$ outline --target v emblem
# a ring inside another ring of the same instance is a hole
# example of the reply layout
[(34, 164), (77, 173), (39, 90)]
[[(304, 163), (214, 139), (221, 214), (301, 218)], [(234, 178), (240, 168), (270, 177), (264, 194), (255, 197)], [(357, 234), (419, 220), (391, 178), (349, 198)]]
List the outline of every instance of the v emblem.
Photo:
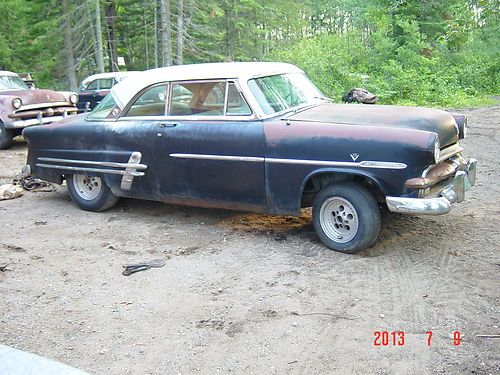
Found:
[(359, 158), (359, 154), (355, 153), (351, 153), (350, 155), (353, 161), (355, 161)]

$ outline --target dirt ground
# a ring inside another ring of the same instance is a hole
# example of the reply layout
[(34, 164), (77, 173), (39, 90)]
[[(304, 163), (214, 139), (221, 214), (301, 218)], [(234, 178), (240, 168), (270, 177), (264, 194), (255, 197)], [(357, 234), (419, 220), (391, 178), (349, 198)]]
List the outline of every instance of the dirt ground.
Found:
[[(144, 201), (122, 200), (113, 210), (98, 214), (81, 211), (70, 202), (64, 186), (51, 193), (26, 193), (21, 198), (0, 202), (0, 264), (10, 264), (0, 283), (0, 343), (45, 356), (95, 374), (345, 374), (500, 374), (500, 339), (477, 336), (500, 334), (499, 321), (500, 166), (498, 161), (500, 146), (500, 106), (466, 111), (471, 129), (465, 143), (466, 155), (479, 159), (478, 181), (464, 203), (455, 206), (450, 214), (440, 217), (386, 216), (378, 242), (370, 249), (355, 256), (328, 251), (316, 238), (307, 212), (300, 218), (263, 216), (222, 210), (189, 208)], [(0, 152), (0, 183), (7, 182), (25, 165), (26, 144), (20, 143), (10, 150)], [(166, 266), (125, 277), (121, 275), (123, 264), (154, 258), (166, 258)], [(405, 346), (374, 346), (374, 331), (405, 331)], [(461, 332), (461, 345), (453, 346), (453, 332)], [(429, 347), (427, 331), (434, 332)]]

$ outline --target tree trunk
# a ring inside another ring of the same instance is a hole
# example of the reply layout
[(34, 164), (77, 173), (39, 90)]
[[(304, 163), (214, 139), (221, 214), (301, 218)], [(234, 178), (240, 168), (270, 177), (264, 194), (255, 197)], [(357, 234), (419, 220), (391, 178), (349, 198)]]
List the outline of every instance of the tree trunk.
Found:
[(69, 84), (70, 90), (73, 91), (77, 90), (78, 85), (77, 81), (76, 72), (76, 66), (74, 54), (73, 50), (74, 48), (73, 43), (69, 9), (68, 0), (62, 0), (63, 11), (64, 25), (64, 51), (66, 60), (66, 64), (67, 76)]
[(97, 69), (99, 73), (103, 73), (105, 71), (104, 68), (103, 45), (102, 36), (101, 17), (100, 4), (100, 0), (95, 0), (95, 19), (96, 49), (96, 57)]
[(178, 0), (177, 3), (178, 12), (177, 17), (177, 32), (176, 55), (176, 59), (175, 63), (178, 65), (183, 64), (183, 59), (184, 37), (184, 7), (183, 0)]
[(117, 54), (116, 31), (115, 19), (116, 17), (116, 7), (115, 0), (106, 0), (105, 9), (105, 13), (108, 31), (108, 37), (109, 59), (109, 63), (110, 71), (118, 71)]
[[(148, 48), (149, 40), (147, 30), (147, 18), (146, 16), (147, 4), (146, 0), (144, 0), (144, 11), (143, 15), (144, 27), (144, 40), (146, 63), (146, 69), (149, 69), (149, 46)], [(132, 51), (132, 49), (129, 50)]]
[(159, 59), (158, 48), (159, 50), (158, 41), (158, 16), (157, 18), (158, 10), (158, 4), (157, 0), (155, 0), (154, 19), (154, 34), (153, 32), (154, 39), (153, 37), (154, 45), (153, 44), (154, 52), (154, 67), (158, 69), (159, 63)]
[(162, 51), (162, 65), (167, 66), (172, 65), (172, 58), (171, 35), (170, 7), (169, 0), (160, 0), (160, 11), (161, 29)]

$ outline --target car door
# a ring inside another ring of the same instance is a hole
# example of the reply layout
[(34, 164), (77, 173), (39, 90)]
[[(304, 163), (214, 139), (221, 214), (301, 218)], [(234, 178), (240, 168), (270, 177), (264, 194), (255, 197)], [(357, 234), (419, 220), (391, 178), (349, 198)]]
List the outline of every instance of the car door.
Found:
[(158, 122), (156, 152), (158, 156), (158, 164), (157, 169), (160, 193), (162, 200), (192, 205), (197, 205), (256, 211), (265, 211), (265, 178), (264, 161), (265, 143), (262, 122), (254, 118), (249, 107), (234, 82), (218, 81), (199, 81), (195, 82), (175, 82), (170, 84), (168, 116)]

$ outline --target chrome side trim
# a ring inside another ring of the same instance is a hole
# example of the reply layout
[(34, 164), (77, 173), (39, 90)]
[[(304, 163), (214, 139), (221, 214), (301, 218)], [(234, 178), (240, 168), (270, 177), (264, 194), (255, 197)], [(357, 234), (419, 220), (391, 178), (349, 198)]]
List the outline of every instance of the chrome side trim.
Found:
[(212, 160), (235, 161), (262, 162), (282, 164), (289, 164), (312, 165), (320, 166), (355, 167), (369, 168), (390, 169), (404, 169), (408, 166), (404, 163), (394, 162), (368, 161), (356, 162), (327, 161), (319, 160), (292, 159), (270, 158), (257, 157), (237, 156), (212, 155), (204, 154), (195, 154), (173, 153), (168, 156), (176, 158)]
[[(148, 166), (140, 163), (142, 156), (141, 152), (135, 151), (131, 155), (127, 163), (116, 162), (98, 161), (84, 160), (66, 159), (43, 157), (39, 157), (37, 161), (57, 163), (59, 164), (52, 164), (40, 163), (36, 164), (37, 167), (63, 170), (77, 172), (112, 174), (122, 175), (121, 185), (121, 189), (126, 190), (130, 190), (135, 176), (136, 177), (144, 176), (145, 173), (137, 170), (144, 170), (148, 168)], [(76, 164), (92, 166), (96, 166), (96, 167), (61, 165), (62, 164)], [(95, 168), (98, 167), (125, 168), (123, 169), (113, 169)]]
[[(139, 164), (139, 162), (131, 162), (132, 156), (139, 154), (138, 160), (140, 160), (142, 156), (140, 152), (133, 152), (130, 158), (128, 163), (113, 162), (93, 161), (86, 160), (66, 159), (55, 158), (41, 157), (38, 158), (39, 161), (48, 162), (60, 163), (67, 164), (76, 164), (93, 165), (107, 167), (126, 168), (130, 168), (142, 170), (147, 169), (147, 165), (143, 164)], [(135, 161), (138, 158), (134, 158)]]
[(408, 166), (406, 164), (397, 162), (390, 162), (370, 161), (363, 161), (359, 163), (361, 167), (368, 168), (373, 168), (392, 169), (404, 169)]
[[(142, 168), (143, 164), (139, 164), (143, 155), (137, 151), (132, 153), (127, 164), (128, 165), (125, 170), (126, 174), (122, 177), (121, 186), (121, 190), (131, 190), (132, 185), (135, 175), (132, 173), (136, 173), (137, 169), (146, 169)], [(141, 165), (141, 168), (137, 167)]]
[(63, 170), (74, 171), (88, 172), (97, 173), (104, 173), (113, 174), (126, 175), (131, 174), (134, 176), (143, 176), (146, 174), (143, 172), (131, 172), (124, 170), (108, 169), (94, 168), (82, 167), (64, 166), (60, 165), (52, 164), (37, 163), (36, 166), (43, 168), (50, 168)]
[(229, 161), (236, 161), (259, 162), (264, 162), (265, 158), (261, 157), (257, 157), (235, 156), (213, 155), (201, 154), (193, 154), (177, 153), (173, 153), (168, 156), (175, 158), (188, 159), (214, 160)]

